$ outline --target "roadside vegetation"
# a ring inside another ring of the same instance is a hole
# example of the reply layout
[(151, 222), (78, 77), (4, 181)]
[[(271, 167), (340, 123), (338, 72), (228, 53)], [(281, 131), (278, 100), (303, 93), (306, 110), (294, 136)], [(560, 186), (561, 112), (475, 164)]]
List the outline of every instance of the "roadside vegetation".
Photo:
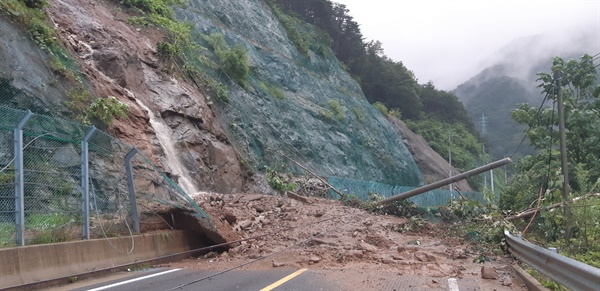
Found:
[[(541, 209), (536, 215), (517, 222), (518, 229), (523, 229), (523, 236), (546, 247), (556, 247), (559, 253), (596, 267), (600, 266), (600, 198), (592, 194), (600, 192), (600, 142), (598, 134), (600, 130), (600, 87), (598, 83), (595, 60), (592, 56), (585, 55), (578, 60), (566, 60), (556, 57), (550, 73), (539, 73), (539, 86), (546, 97), (545, 100), (552, 104), (533, 107), (529, 105), (523, 104), (513, 111), (513, 118), (518, 122), (528, 127), (525, 133), (536, 153), (522, 159), (518, 164), (518, 172), (501, 195), (500, 207), (517, 212), (540, 207)], [(562, 177), (559, 147), (558, 118), (556, 111), (556, 105), (559, 89), (563, 98), (565, 116), (566, 138), (569, 178), (569, 193), (562, 193)], [(546, 287), (556, 290), (561, 290), (557, 284), (545, 281)], [(557, 204), (562, 207), (546, 209)]]
[(67, 92), (67, 100), (64, 104), (68, 110), (67, 114), (72, 118), (85, 124), (94, 124), (99, 126), (110, 125), (114, 118), (126, 118), (128, 111), (128, 106), (112, 97), (104, 98), (96, 98), (87, 87), (77, 65), (73, 59), (69, 57), (66, 51), (60, 42), (58, 35), (43, 9), (48, 3), (44, 0), (2, 0), (0, 4), (0, 12), (6, 13), (19, 24), (26, 28), (33, 41), (43, 50), (47, 53), (47, 66), (59, 77), (53, 84), (63, 87)]
[[(131, 17), (126, 21), (133, 25), (145, 27), (151, 26), (160, 29), (164, 34), (164, 39), (156, 43), (158, 56), (164, 63), (163, 71), (167, 73), (181, 73), (192, 80), (200, 90), (208, 96), (224, 103), (229, 103), (229, 91), (227, 83), (232, 82), (247, 90), (249, 85), (247, 81), (250, 76), (250, 65), (246, 49), (241, 43), (230, 45), (225, 39), (223, 34), (217, 33), (206, 35), (194, 32), (193, 26), (189, 24), (176, 19), (173, 7), (179, 5), (184, 5), (186, 1), (182, 0), (127, 0), (118, 2), (129, 8), (137, 11), (138, 16)], [(278, 88), (270, 88), (275, 97), (283, 100), (281, 92)]]

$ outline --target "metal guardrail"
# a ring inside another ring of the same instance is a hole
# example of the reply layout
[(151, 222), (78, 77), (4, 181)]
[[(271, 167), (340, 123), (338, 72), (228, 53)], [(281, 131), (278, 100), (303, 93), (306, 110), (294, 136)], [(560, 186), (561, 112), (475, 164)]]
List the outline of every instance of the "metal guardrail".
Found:
[(509, 232), (505, 230), (505, 236), (511, 253), (520, 260), (526, 263), (541, 273), (562, 285), (573, 290), (598, 290), (600, 287), (600, 269), (588, 265), (573, 259), (564, 256), (525, 241), (518, 237), (513, 236)]

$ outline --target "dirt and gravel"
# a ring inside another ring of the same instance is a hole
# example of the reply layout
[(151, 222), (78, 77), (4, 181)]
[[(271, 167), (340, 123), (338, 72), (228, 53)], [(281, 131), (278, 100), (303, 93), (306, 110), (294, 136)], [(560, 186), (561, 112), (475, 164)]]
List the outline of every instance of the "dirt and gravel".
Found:
[[(193, 197), (211, 216), (221, 235), (228, 241), (260, 236), (254, 239), (234, 244), (229, 250), (221, 252), (211, 252), (195, 258), (173, 263), (171, 267), (224, 270), (245, 264), (241, 269), (250, 270), (262, 270), (281, 267), (371, 273), (386, 273), (430, 278), (432, 287), (448, 278), (468, 279), (475, 282), (483, 290), (526, 290), (522, 282), (514, 274), (510, 266), (515, 261), (507, 255), (494, 255), (471, 242), (463, 240), (452, 233), (453, 225), (442, 223), (430, 223), (423, 220), (376, 214), (361, 209), (345, 206), (341, 202), (322, 198), (299, 196), (291, 193), (281, 196), (254, 194), (223, 194), (205, 193)], [(475, 264), (474, 259), (481, 257), (482, 253), (491, 261)]]

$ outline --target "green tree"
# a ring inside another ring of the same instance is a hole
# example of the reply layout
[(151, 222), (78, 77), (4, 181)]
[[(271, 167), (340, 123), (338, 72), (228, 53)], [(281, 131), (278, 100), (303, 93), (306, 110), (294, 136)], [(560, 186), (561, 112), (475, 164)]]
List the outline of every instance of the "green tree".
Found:
[[(548, 98), (556, 104), (559, 90), (562, 91), (566, 132), (566, 139), (568, 163), (571, 177), (586, 177), (570, 180), (570, 186), (574, 193), (585, 193), (587, 186), (592, 184), (600, 178), (600, 123), (600, 87), (597, 83), (597, 73), (591, 56), (585, 55), (579, 60), (572, 60), (566, 61), (558, 57), (553, 60), (552, 73), (538, 73), (541, 90)], [(536, 177), (541, 178), (553, 173), (560, 173), (558, 149), (559, 140), (558, 123), (558, 117), (553, 108), (549, 107), (536, 108), (523, 104), (511, 114), (516, 121), (529, 127), (526, 135), (529, 139), (531, 144), (538, 152), (525, 160), (528, 161), (521, 165), (521, 176)], [(570, 226), (572, 222), (570, 207), (565, 207), (564, 223), (566, 240), (571, 237)], [(562, 197), (558, 195), (547, 195), (545, 202), (556, 202), (561, 199), (569, 206), (570, 197)], [(545, 182), (550, 183), (558, 179), (550, 177)], [(552, 185), (546, 187), (552, 188)]]
[(441, 90), (437, 90), (432, 82), (428, 82), (427, 84), (421, 86), (420, 95), (421, 101), (423, 105), (423, 113), (433, 116), (450, 123), (462, 123), (470, 133), (477, 136), (477, 132), (474, 127), (463, 105), (455, 94)]
[[(593, 182), (600, 178), (600, 138), (600, 86), (596, 84), (596, 70), (591, 56), (585, 55), (578, 61), (573, 60), (567, 61), (557, 57), (552, 68), (554, 74), (544, 73), (539, 74), (540, 87), (549, 100), (556, 102), (558, 87), (562, 89), (565, 118), (567, 154), (571, 168), (577, 164), (584, 165), (583, 170), (590, 171), (591, 175), (588, 182)], [(558, 122), (558, 117), (553, 108), (545, 106), (539, 109), (522, 103), (512, 114), (513, 118), (521, 124), (527, 125), (529, 129), (526, 134), (531, 144), (539, 152), (533, 156), (539, 160), (547, 159), (549, 149), (557, 149), (559, 141)], [(570, 185), (576, 191), (583, 191), (575, 182)], [(559, 80), (555, 80), (555, 76), (560, 76)]]

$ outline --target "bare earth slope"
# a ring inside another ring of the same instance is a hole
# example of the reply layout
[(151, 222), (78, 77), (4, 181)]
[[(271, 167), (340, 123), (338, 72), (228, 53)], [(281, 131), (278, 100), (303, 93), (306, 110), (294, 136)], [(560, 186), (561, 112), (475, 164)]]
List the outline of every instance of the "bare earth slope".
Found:
[[(419, 224), (416, 220), (384, 215), (376, 215), (363, 210), (346, 206), (337, 201), (310, 197), (297, 197), (293, 199), (287, 197), (256, 194), (203, 194), (195, 198), (211, 215), (221, 234), (230, 241), (262, 235), (266, 236), (236, 244), (228, 251), (221, 253), (212, 252), (196, 259), (192, 259), (172, 264), (173, 267), (224, 270), (256, 260), (256, 262), (246, 265), (242, 269), (259, 270), (282, 267), (293, 268), (306, 268), (346, 274), (366, 274), (388, 278), (402, 276), (425, 278), (426, 284), (417, 288), (441, 289), (449, 278), (456, 278), (465, 282), (471, 282), (483, 290), (526, 290), (510, 271), (511, 258), (500, 256), (485, 264), (473, 263), (473, 259), (479, 256), (479, 252), (472, 250), (474, 246), (449, 236), (446, 225)], [(497, 279), (481, 279), (482, 265), (494, 269), (497, 275)], [(370, 286), (374, 291), (383, 288), (374, 283)], [(351, 276), (342, 280), (352, 280)]]
[[(388, 119), (399, 132), (399, 134), (405, 138), (405, 142), (420, 170), (426, 183), (432, 183), (443, 179), (448, 178), (450, 167), (451, 167), (446, 159), (432, 149), (431, 147), (422, 136), (415, 133), (409, 129), (403, 121), (393, 117), (388, 117)], [(461, 180), (461, 181), (454, 183), (455, 188), (461, 191), (473, 191), (466, 180)], [(456, 168), (452, 167), (453, 176), (461, 173)]]

